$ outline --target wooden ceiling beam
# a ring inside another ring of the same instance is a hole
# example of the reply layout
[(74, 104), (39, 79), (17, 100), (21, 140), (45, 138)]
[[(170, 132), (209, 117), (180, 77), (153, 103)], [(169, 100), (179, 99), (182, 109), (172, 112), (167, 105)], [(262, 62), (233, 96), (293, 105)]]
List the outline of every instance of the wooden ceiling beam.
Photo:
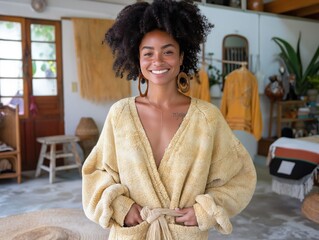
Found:
[(278, 13), (283, 13), (300, 9), (310, 7), (319, 3), (319, 0), (275, 0), (271, 2), (269, 2), (264, 4), (264, 10), (265, 12)]
[(308, 7), (298, 10), (295, 11), (295, 15), (299, 17), (303, 17), (313, 15), (317, 13), (319, 13), (319, 4), (315, 5), (314, 5), (310, 7)]
[(308, 18), (319, 20), (319, 13), (317, 13), (315, 14), (307, 17), (310, 17)]

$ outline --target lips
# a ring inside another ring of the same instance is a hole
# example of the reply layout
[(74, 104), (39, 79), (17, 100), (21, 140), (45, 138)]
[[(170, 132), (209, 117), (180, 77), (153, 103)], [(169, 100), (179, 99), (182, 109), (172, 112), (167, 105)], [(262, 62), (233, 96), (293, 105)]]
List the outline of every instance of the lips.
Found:
[(161, 70), (152, 70), (150, 71), (154, 74), (161, 74), (165, 73), (169, 71), (169, 69), (165, 69)]

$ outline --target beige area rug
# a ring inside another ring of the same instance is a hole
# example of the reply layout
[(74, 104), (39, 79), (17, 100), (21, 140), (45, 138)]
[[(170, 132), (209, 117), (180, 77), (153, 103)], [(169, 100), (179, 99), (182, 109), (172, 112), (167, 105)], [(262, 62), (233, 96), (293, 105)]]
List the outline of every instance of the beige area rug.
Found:
[(14, 215), (4, 218), (0, 218), (0, 239), (3, 240), (76, 240), (81, 239), (100, 240), (104, 240), (108, 239), (109, 232), (85, 217), (83, 210), (79, 209), (47, 209), (38, 211)]

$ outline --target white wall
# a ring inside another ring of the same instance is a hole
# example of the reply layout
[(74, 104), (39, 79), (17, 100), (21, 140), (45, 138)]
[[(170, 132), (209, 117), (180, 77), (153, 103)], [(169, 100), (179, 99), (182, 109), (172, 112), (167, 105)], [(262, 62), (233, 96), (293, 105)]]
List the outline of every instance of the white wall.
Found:
[[(315, 52), (315, 51), (319, 44), (319, 22), (307, 21), (302, 21), (291, 18), (280, 18), (274, 15), (260, 15), (260, 45), (261, 67), (263, 72), (267, 77), (267, 83), (269, 82), (268, 77), (275, 74), (279, 75), (278, 69), (281, 63), (278, 58), (279, 48), (272, 39), (274, 36), (282, 38), (287, 41), (296, 49), (299, 33), (301, 33), (301, 40), (300, 49), (304, 72)], [(269, 119), (269, 102), (267, 98), (263, 96), (264, 99), (262, 107), (264, 114), (263, 119), (265, 123), (265, 127), (263, 132), (263, 136), (267, 136)], [(276, 135), (276, 121), (273, 121), (272, 136)]]
[[(214, 58), (221, 59), (222, 57), (222, 45), (223, 39), (226, 34), (238, 34), (246, 37), (248, 41), (249, 45), (249, 51), (251, 55), (256, 55), (258, 51), (258, 17), (255, 13), (242, 11), (237, 9), (231, 10), (231, 8), (224, 8), (211, 5), (200, 5), (200, 8), (203, 14), (205, 14), (210, 22), (214, 24), (214, 27), (211, 32), (207, 39), (207, 43), (205, 45), (205, 49), (206, 53), (210, 52), (214, 52)], [(213, 62), (217, 67), (221, 67), (221, 63)]]
[[(277, 15), (242, 10), (240, 9), (232, 9), (216, 5), (209, 5), (199, 4), (202, 11), (215, 26), (211, 33), (208, 37), (206, 45), (206, 53), (213, 52), (215, 58), (221, 59), (222, 51), (222, 41), (224, 36), (228, 34), (239, 34), (244, 36), (248, 39), (250, 55), (252, 60), (251, 69), (255, 70), (257, 56), (260, 55), (261, 71), (263, 77), (260, 84), (267, 84), (269, 75), (278, 74), (279, 63), (276, 59), (276, 55), (279, 51), (278, 46), (270, 39), (275, 36), (281, 37), (295, 45), (300, 31), (302, 32), (301, 49), (302, 56), (306, 65), (319, 43), (319, 22), (275, 16)], [(77, 83), (77, 76), (75, 52), (73, 40), (73, 30), (71, 21), (62, 20), (63, 52), (63, 80), (65, 112), (65, 132), (68, 134), (74, 134), (77, 125), (81, 117), (93, 117), (101, 130), (105, 118), (112, 102), (96, 104), (83, 99), (79, 96), (79, 92), (72, 92), (72, 84)], [(35, 13), (30, 6), (30, 1), (26, 0), (0, 0), (0, 14), (36, 18), (61, 20), (62, 17), (81, 17), (104, 18), (114, 19), (118, 13), (124, 6), (104, 3), (74, 0), (48, 0), (48, 8), (42, 13)], [(240, 131), (235, 131), (235, 133), (247, 148), (251, 155), (254, 156), (257, 150), (257, 142), (250, 134)], [(262, 94), (260, 96), (264, 127), (263, 136), (268, 136), (269, 108), (269, 100)], [(137, 95), (137, 87), (135, 81), (132, 84), (132, 95)], [(215, 66), (221, 67), (220, 63), (215, 62)], [(219, 104), (218, 100), (213, 102)]]
[[(215, 25), (207, 39), (207, 43), (205, 45), (205, 53), (213, 52), (214, 53), (213, 57), (217, 59), (222, 59), (222, 44), (224, 36), (228, 34), (238, 34), (246, 37), (248, 41), (249, 47), (250, 59), (254, 60), (254, 56), (258, 55), (258, 15), (252, 12), (247, 12), (240, 10), (232, 10), (228, 8), (214, 7), (213, 9), (212, 5), (200, 5), (201, 12), (206, 15), (209, 21)], [(257, 149), (257, 142), (255, 138), (250, 134), (246, 132), (242, 131), (234, 131), (235, 134), (244, 145), (252, 156), (256, 155)], [(213, 60), (213, 64), (217, 67), (221, 69), (221, 63)], [(213, 103), (218, 106), (220, 105), (220, 99), (214, 99)], [(254, 63), (251, 64), (253, 68)]]

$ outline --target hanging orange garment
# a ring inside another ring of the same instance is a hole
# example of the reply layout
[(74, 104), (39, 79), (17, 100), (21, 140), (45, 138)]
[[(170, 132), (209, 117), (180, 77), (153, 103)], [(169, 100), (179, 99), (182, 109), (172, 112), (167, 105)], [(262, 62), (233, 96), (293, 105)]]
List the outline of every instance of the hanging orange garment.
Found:
[(193, 79), (190, 82), (190, 90), (186, 95), (203, 100), (208, 102), (212, 102), (211, 101), (209, 86), (209, 79), (208, 74), (204, 68), (202, 67), (198, 73), (199, 77), (199, 79), (198, 81), (194, 75)]
[(232, 130), (243, 130), (253, 134), (257, 141), (261, 138), (262, 130), (262, 116), (260, 108), (260, 104), (258, 90), (258, 85), (256, 77), (245, 67), (241, 67), (240, 69), (235, 70), (226, 76), (223, 94), (220, 109), (225, 118)]

